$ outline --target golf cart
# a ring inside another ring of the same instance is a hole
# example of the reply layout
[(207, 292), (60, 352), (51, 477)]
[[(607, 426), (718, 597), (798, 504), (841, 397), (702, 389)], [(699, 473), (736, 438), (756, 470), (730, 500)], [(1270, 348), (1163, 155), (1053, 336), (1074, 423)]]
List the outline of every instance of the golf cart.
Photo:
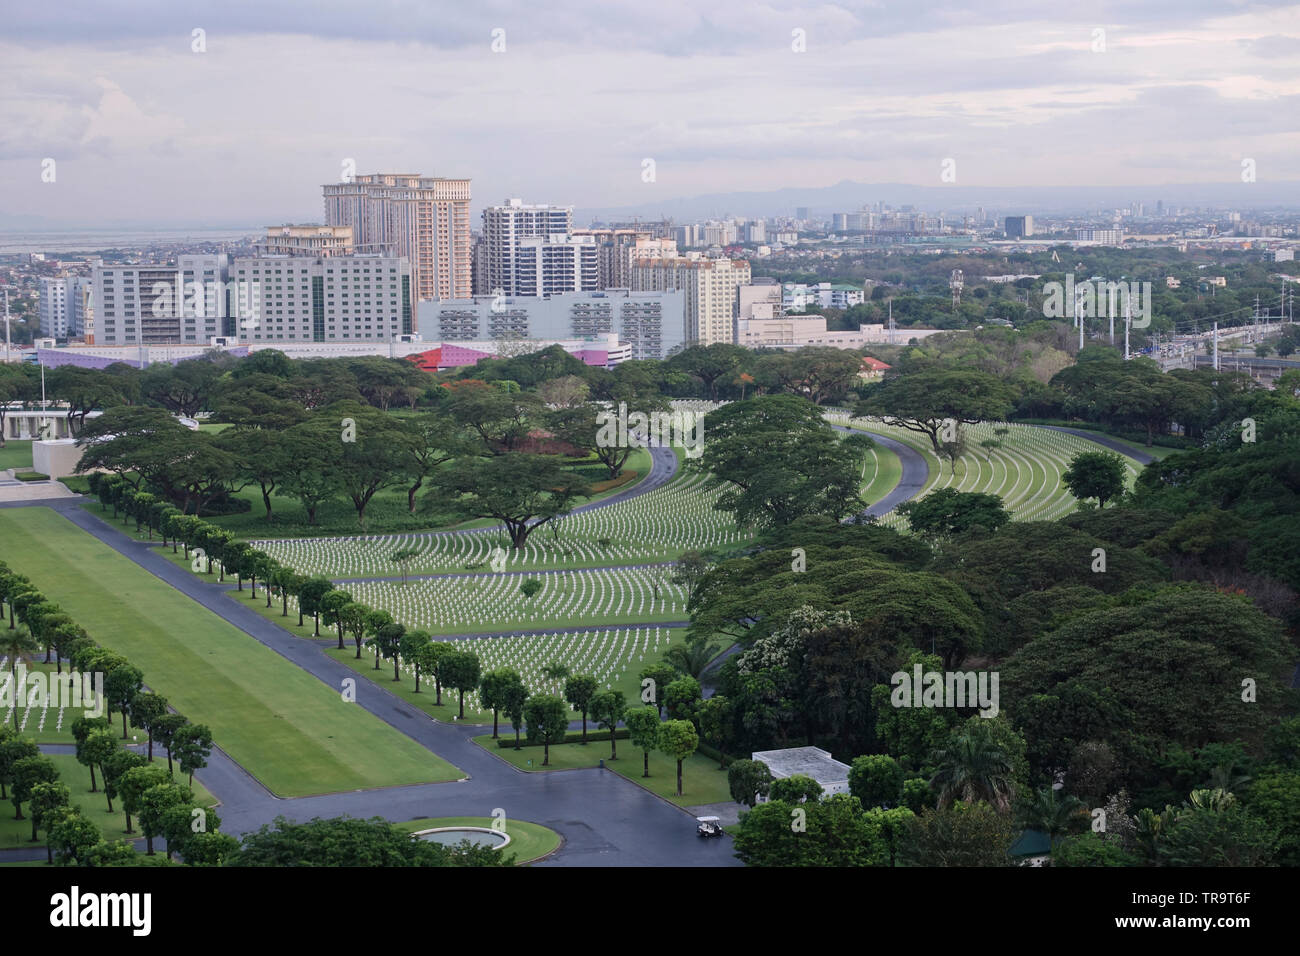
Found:
[(698, 824), (697, 831), (697, 835), (703, 838), (712, 837), (719, 837), (723, 835), (723, 827), (719, 817), (715, 816), (702, 816), (697, 818)]

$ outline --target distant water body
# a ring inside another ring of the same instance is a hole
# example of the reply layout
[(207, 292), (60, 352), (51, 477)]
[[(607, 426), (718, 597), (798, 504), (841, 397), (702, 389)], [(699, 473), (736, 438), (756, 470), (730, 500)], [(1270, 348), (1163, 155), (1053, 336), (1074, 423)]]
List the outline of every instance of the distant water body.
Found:
[(0, 255), (35, 253), (60, 253), (89, 252), (118, 248), (139, 248), (163, 244), (234, 241), (264, 234), (264, 227), (243, 230), (215, 229), (142, 230), (134, 231), (0, 231)]

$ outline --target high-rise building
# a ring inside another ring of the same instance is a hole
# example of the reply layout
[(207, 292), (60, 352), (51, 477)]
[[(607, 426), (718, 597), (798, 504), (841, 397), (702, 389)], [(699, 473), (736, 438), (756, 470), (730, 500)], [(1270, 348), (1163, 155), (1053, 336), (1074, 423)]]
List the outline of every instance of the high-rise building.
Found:
[[(494, 294), (499, 291), (507, 295), (536, 295), (537, 278), (534, 273), (538, 255), (536, 246), (526, 255), (521, 251), (524, 240), (558, 237), (562, 241), (572, 229), (572, 207), (524, 204), (521, 199), (513, 198), (503, 204), (486, 207), (482, 215), (482, 235), (486, 285), (482, 292)], [(520, 268), (529, 276), (527, 287), (521, 285)], [(564, 259), (564, 253), (557, 253), (557, 258)]]
[(1033, 221), (1032, 216), (1005, 217), (1005, 234), (1007, 238), (1027, 238), (1033, 236)]
[(376, 174), (356, 176), (353, 181), (323, 185), (326, 223), (332, 226), (351, 226), (356, 251), (405, 258), (410, 263), (412, 289), (416, 300), (465, 297), (472, 293), (472, 259), (469, 215), (470, 179), (425, 177), (413, 174)]
[(137, 264), (122, 266), (100, 266), (95, 269), (93, 301), (96, 312), (96, 340), (103, 345), (153, 345), (205, 343), (213, 337), (233, 334), (235, 325), (225, 298), (228, 256), (220, 255), (180, 255), (176, 264)]
[(676, 258), (672, 259), (644, 259), (634, 262), (631, 268), (632, 290), (637, 291), (654, 291), (681, 290), (685, 292), (687, 339), (689, 344), (735, 343), (735, 321), (739, 303), (738, 288), (750, 282), (750, 266), (746, 260)]
[(653, 236), (654, 230), (649, 228), (590, 228), (572, 230), (571, 235), (578, 237), (590, 237), (596, 242), (598, 249), (598, 267), (599, 275), (597, 289), (627, 288), (629, 283), (628, 272), (632, 249), (642, 243), (656, 243), (660, 241)]
[(230, 296), (236, 336), (244, 342), (288, 341), (309, 342), (344, 341), (391, 341), (399, 334), (413, 334), (414, 326), (410, 268), (405, 258), (371, 255), (313, 257), (296, 256), (242, 257), (232, 260), (229, 270)]
[(96, 340), (106, 346), (207, 344), (218, 336), (243, 342), (391, 341), (396, 334), (413, 332), (413, 302), (409, 264), (402, 258), (370, 255), (313, 257), (302, 255), (228, 258), (224, 255), (179, 256), (176, 265), (155, 264), (96, 268), (95, 274)]
[(314, 224), (288, 225), (266, 227), (266, 237), (254, 245), (255, 255), (301, 255), (319, 257), (353, 254), (353, 231), (351, 227)]
[(42, 277), (39, 302), (40, 330), (42, 335), (59, 338), (74, 337), (83, 334), (93, 283), (90, 278), (78, 276), (65, 276), (56, 278)]

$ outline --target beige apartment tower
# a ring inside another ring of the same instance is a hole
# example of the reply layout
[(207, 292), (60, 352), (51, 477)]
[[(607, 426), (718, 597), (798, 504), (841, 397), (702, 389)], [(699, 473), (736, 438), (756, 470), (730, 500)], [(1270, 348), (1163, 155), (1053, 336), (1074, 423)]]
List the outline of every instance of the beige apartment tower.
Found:
[(471, 180), (428, 177), (412, 174), (357, 175), (352, 181), (323, 185), (326, 224), (351, 227), (355, 251), (407, 258), (416, 300), (455, 299), (472, 296), (472, 260), (470, 218)]
[(687, 343), (693, 345), (708, 345), (718, 343), (735, 344), (739, 296), (739, 287), (749, 284), (751, 276), (750, 264), (745, 260), (713, 259), (666, 258), (662, 259), (636, 259), (629, 264), (632, 291), (659, 291), (682, 290), (685, 294), (686, 329)]

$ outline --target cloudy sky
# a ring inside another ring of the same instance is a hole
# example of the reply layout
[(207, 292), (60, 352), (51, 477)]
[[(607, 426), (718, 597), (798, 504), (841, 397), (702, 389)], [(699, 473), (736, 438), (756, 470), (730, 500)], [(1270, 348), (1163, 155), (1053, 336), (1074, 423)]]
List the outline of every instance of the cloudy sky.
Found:
[[(472, 177), (476, 207), (509, 196), (588, 207), (630, 205), (708, 193), (830, 185), (845, 180), (939, 185), (945, 158), (961, 183), (985, 186), (1146, 185), (1240, 181), (1242, 158), (1254, 158), (1259, 181), (1300, 180), (1300, 8), (1293, 4), (1188, 0), (1061, 4), (1024, 0), (809, 3), (762, 1), (420, 0), (217, 2), (63, 0), (9, 5), (0, 38), (0, 223), (39, 217), (52, 224), (107, 225), (123, 222), (241, 224), (322, 218), (320, 183), (338, 180), (348, 158), (360, 172), (393, 171)], [(54, 182), (42, 182), (42, 162), (55, 159)], [(642, 177), (645, 159), (654, 159), (654, 182)]]

